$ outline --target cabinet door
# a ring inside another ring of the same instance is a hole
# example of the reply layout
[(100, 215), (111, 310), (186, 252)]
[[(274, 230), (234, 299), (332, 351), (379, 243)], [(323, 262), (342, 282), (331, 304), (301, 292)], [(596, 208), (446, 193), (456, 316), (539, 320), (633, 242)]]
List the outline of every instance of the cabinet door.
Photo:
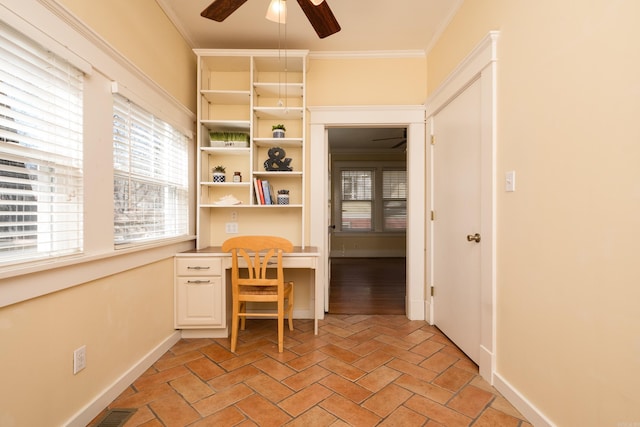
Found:
[(221, 277), (194, 276), (192, 277), (178, 277), (176, 285), (176, 327), (192, 326), (203, 327), (224, 327), (224, 303)]

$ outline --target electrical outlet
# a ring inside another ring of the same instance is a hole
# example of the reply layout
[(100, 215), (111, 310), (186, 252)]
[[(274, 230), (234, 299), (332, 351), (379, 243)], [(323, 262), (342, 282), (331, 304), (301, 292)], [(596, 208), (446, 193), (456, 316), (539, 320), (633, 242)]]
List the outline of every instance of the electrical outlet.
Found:
[(84, 345), (76, 349), (73, 353), (73, 373), (76, 374), (80, 371), (86, 367), (86, 346)]
[(238, 223), (236, 222), (227, 222), (225, 225), (225, 230), (227, 234), (237, 234), (238, 232)]
[(238, 218), (238, 214), (237, 211), (232, 211), (231, 214), (231, 221), (235, 222), (235, 220), (236, 222)]

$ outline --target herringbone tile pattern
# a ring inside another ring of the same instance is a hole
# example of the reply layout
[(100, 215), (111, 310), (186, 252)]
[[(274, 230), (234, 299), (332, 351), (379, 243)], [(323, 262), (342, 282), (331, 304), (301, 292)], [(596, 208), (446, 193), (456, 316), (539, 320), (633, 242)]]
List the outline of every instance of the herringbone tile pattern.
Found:
[(230, 353), (227, 339), (182, 339), (111, 404), (108, 408), (137, 408), (135, 415), (127, 421), (126, 426), (330, 426), (531, 426), (502, 396), (479, 376), (477, 367), (437, 329), (422, 321), (410, 321), (402, 315), (328, 315), (320, 324), (319, 334), (314, 336), (312, 320), (295, 320), (295, 331), (286, 333), (284, 353), (277, 353), (275, 320), (249, 320), (246, 331), (241, 331), (237, 354)]

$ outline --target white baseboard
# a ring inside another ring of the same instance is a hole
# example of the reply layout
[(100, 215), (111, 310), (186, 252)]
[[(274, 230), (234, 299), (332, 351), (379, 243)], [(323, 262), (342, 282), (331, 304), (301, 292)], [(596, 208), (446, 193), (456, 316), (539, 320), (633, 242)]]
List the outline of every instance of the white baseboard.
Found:
[(91, 402), (74, 415), (69, 421), (64, 424), (68, 427), (84, 427), (89, 424), (92, 420), (114, 400), (131, 384), (150, 367), (165, 353), (175, 344), (180, 340), (181, 336), (180, 331), (175, 331), (162, 342), (143, 357), (119, 378), (116, 380)]
[(555, 424), (550, 420), (536, 407), (529, 401), (524, 396), (499, 374), (495, 372), (493, 379), (493, 386), (519, 411), (534, 427), (555, 427)]
[(406, 298), (406, 315), (409, 320), (429, 320), (425, 318), (425, 304), (423, 300), (413, 299), (413, 300)]
[(218, 328), (216, 329), (182, 329), (181, 334), (182, 338), (188, 339), (209, 338), (229, 338), (229, 332), (227, 328)]
[(494, 354), (488, 349), (482, 345), (480, 346), (479, 365), (479, 370), (480, 376), (492, 385), (493, 385), (495, 368), (494, 363)]

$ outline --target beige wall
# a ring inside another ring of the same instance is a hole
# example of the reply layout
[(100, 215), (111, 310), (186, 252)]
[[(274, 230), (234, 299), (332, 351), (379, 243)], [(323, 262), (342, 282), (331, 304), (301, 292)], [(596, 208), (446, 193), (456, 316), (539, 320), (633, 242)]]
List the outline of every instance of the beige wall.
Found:
[(310, 61), (307, 79), (307, 106), (373, 105), (419, 105), (424, 103), (426, 95), (426, 82), (424, 78), (426, 71), (426, 58), (422, 57), (406, 57), (374, 58), (370, 57), (314, 59)]
[[(433, 91), (452, 69), (489, 30), (500, 29), (498, 83), (498, 178), (509, 169), (517, 172), (517, 192), (498, 194), (498, 372), (557, 425), (601, 426), (640, 421), (640, 399), (636, 379), (640, 377), (640, 319), (636, 305), (640, 298), (640, 270), (636, 268), (640, 223), (636, 210), (640, 205), (640, 129), (635, 124), (640, 107), (640, 65), (635, 44), (640, 38), (640, 3), (634, 0), (577, 2), (493, 0), (467, 0), (428, 58), (362, 59), (313, 59), (308, 76), (307, 105), (421, 104), (428, 89)], [(11, 422), (12, 413), (26, 416), (25, 425), (56, 424), (69, 417), (171, 331), (173, 265), (167, 260), (44, 297), (0, 309), (0, 331), (2, 335), (0, 376), (9, 387), (0, 387), (0, 424)], [(131, 1), (123, 0), (63, 0), (64, 4), (182, 103), (195, 108), (195, 59), (153, 0)], [(86, 343), (89, 366), (101, 366), (74, 377), (71, 373), (71, 351)]]
[(196, 58), (191, 49), (158, 5), (155, 0), (57, 0), (105, 39), (109, 44), (126, 57), (132, 60), (141, 70), (183, 104), (195, 112), (196, 108)]
[[(103, 392), (157, 346), (173, 335), (173, 259), (163, 260), (31, 300), (0, 308), (0, 426), (46, 426), (61, 425)], [(153, 0), (130, 1), (112, 0), (63, 0), (64, 4), (151, 78), (180, 102), (195, 110), (195, 56)], [(73, 350), (86, 344), (87, 369), (74, 376), (72, 370)], [(67, 266), (65, 273), (73, 284), (75, 269)], [(96, 261), (96, 270), (101, 271), (100, 261)]]
[[(497, 372), (553, 422), (560, 426), (617, 426), (640, 422), (640, 394), (637, 383), (640, 376), (640, 317), (637, 310), (640, 299), (640, 274), (637, 243), (640, 239), (640, 126), (640, 57), (638, 53), (640, 2), (635, 0), (574, 2), (551, 0), (532, 2), (506, 0), (468, 0), (463, 6), (427, 59), (429, 91), (433, 91), (469, 50), (491, 30), (501, 30), (498, 48), (498, 145)], [(502, 193), (502, 178), (507, 170), (516, 170), (516, 193)]]
[[(52, 294), (0, 309), (0, 377), (3, 385), (0, 389), (0, 426), (30, 426), (61, 425), (91, 401), (101, 394), (136, 363), (173, 333), (173, 260), (169, 259)], [(73, 376), (73, 350), (85, 344), (87, 368)]]

